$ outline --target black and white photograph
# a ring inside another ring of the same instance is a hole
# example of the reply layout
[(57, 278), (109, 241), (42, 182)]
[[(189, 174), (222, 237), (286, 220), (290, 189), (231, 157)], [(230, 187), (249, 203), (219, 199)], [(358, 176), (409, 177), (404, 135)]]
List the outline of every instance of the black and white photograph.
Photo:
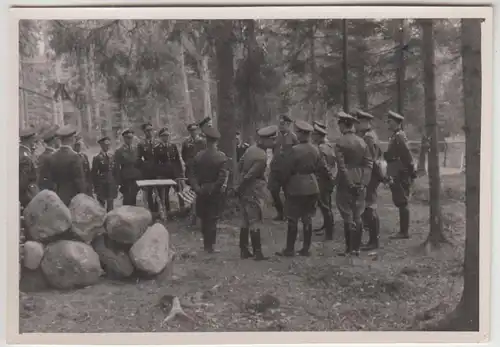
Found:
[[(280, 16), (280, 8), (245, 8), (217, 17), (217, 8), (193, 8), (194, 17), (174, 18), (175, 8), (148, 8), (152, 15), (141, 17), (130, 7), (123, 16), (67, 8), (68, 16), (32, 9), (25, 17), (21, 8), (16, 16), (18, 81), (13, 102), (18, 110), (18, 129), (9, 129), (13, 148), (18, 143), (18, 175), (18, 201), (9, 199), (13, 230), (8, 252), (19, 252), (9, 263), (16, 313), (16, 339), (35, 334), (63, 334), (114, 333), (148, 333), (262, 332), (262, 343), (271, 332), (394, 332), (447, 334), (451, 342), (462, 342), (460, 332), (472, 333), (472, 342), (487, 341), (490, 327), (491, 167), (491, 107), (492, 10), (473, 8), (480, 15), (473, 17), (466, 9), (441, 17), (439, 8), (371, 12), (361, 7), (344, 16), (343, 9), (313, 8), (317, 15), (306, 18), (299, 7)], [(419, 342), (418, 334), (405, 342)]]

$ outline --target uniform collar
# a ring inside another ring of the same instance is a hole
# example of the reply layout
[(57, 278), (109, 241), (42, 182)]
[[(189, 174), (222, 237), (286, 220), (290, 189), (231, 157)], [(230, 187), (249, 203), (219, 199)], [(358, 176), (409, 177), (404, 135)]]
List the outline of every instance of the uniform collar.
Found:
[(60, 149), (67, 149), (71, 151), (76, 153), (72, 147), (68, 145), (62, 145), (61, 144)]
[(105, 156), (109, 156), (109, 151), (107, 152), (103, 152), (105, 151), (101, 150), (100, 153)]
[(347, 129), (349, 130), (346, 130), (343, 134), (355, 133), (356, 132), (352, 129)]

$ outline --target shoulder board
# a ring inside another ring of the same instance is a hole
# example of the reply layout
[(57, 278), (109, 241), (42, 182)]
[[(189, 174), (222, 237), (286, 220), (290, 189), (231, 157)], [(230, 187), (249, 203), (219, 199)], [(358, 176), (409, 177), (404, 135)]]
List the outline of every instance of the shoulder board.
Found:
[(158, 142), (154, 144), (154, 148), (160, 147), (164, 144)]

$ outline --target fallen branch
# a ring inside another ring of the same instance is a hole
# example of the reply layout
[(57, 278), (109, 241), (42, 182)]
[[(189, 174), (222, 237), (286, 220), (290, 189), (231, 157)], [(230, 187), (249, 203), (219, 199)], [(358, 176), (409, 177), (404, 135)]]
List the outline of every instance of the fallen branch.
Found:
[(163, 305), (171, 306), (170, 312), (169, 313), (167, 317), (163, 320), (161, 325), (163, 326), (178, 316), (182, 318), (184, 318), (192, 322), (196, 321), (184, 311), (181, 306), (179, 298), (176, 296), (166, 295), (161, 300)]

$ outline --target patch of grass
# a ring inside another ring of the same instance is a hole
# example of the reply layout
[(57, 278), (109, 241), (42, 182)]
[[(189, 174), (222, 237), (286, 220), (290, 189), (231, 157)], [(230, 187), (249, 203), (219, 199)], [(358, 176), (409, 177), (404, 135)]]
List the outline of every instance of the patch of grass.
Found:
[[(445, 175), (441, 177), (441, 199), (445, 201), (449, 200), (454, 201), (465, 202), (465, 175), (461, 173), (457, 174)], [(423, 176), (416, 179), (412, 188), (412, 201), (423, 203), (430, 203), (429, 185), (428, 176)]]

